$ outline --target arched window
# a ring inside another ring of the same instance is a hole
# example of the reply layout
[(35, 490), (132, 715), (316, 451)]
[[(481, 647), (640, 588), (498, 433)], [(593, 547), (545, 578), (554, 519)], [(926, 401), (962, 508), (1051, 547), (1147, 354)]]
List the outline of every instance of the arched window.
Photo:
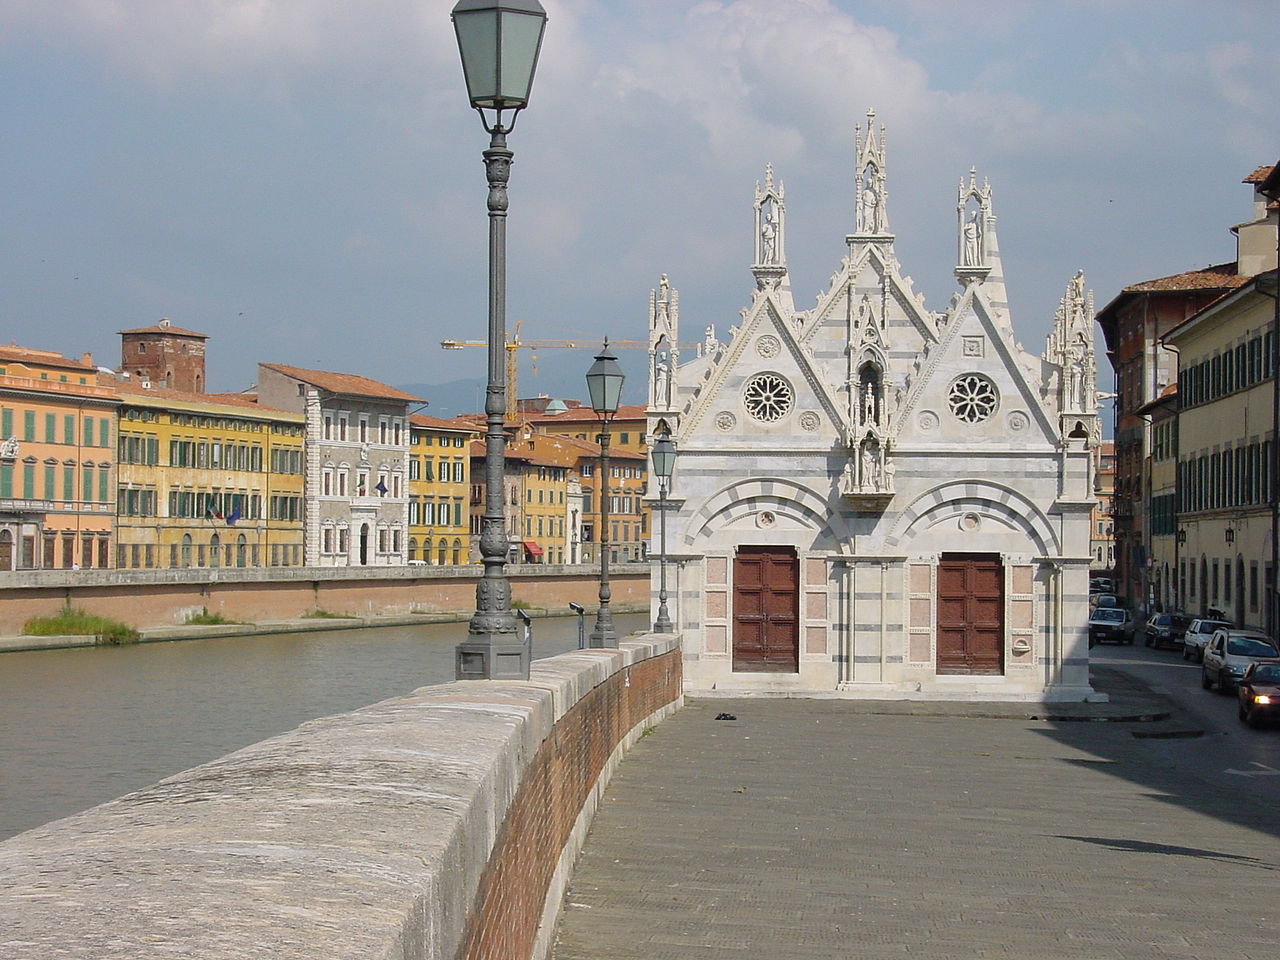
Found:
[(236, 545), (236, 566), (242, 568), (246, 566), (247, 544), (247, 539), (244, 533), (237, 536)]
[(457, 565), (461, 564), (461, 555), (462, 545), (460, 539), (454, 539), (452, 547), (452, 564)]
[(217, 567), (221, 566), (220, 545), (221, 541), (219, 535), (215, 533), (211, 536), (209, 544), (210, 556), (210, 566)]
[(438, 564), (443, 565), (447, 564), (448, 542), (446, 539), (440, 539), (438, 546), (438, 551), (437, 560)]
[(192, 563), (192, 538), (190, 534), (184, 534), (181, 543), (181, 567), (190, 567)]
[(0, 530), (0, 570), (12, 570), (14, 562), (14, 540), (12, 532), (8, 529)]
[(417, 543), (416, 539), (411, 537), (408, 542), (408, 555), (407, 559), (414, 562), (417, 558)]

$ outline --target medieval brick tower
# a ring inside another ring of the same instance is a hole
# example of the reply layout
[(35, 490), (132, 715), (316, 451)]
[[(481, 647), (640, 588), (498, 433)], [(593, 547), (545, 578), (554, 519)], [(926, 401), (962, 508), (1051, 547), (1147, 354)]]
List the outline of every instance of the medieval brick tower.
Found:
[(148, 327), (119, 331), (122, 338), (120, 370), (139, 381), (157, 387), (192, 393), (203, 393), (206, 387), (205, 372), (205, 343), (207, 335), (173, 326), (168, 319), (161, 319), (158, 324)]

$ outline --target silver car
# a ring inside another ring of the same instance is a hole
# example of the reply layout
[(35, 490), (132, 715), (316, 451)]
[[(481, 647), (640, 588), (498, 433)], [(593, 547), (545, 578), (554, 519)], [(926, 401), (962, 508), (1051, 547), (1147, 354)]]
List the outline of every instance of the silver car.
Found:
[(1280, 653), (1266, 634), (1246, 629), (1218, 629), (1213, 635), (1205, 649), (1202, 670), (1202, 688), (1209, 689), (1216, 683), (1220, 693), (1230, 693), (1249, 665), (1258, 660), (1280, 658)]
[(1205, 649), (1214, 632), (1220, 629), (1229, 629), (1235, 625), (1230, 622), (1218, 619), (1197, 619), (1192, 621), (1184, 636), (1182, 655), (1184, 660), (1202, 662)]

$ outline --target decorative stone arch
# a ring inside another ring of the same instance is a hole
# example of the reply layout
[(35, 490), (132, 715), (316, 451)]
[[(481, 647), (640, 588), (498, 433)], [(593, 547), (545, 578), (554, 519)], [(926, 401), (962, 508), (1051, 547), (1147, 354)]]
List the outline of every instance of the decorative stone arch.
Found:
[(1034, 544), (1040, 556), (1057, 556), (1060, 552), (1059, 540), (1043, 511), (1033, 502), (1013, 488), (986, 480), (968, 479), (942, 483), (920, 495), (902, 512), (885, 541), (886, 547), (895, 547), (911, 539), (917, 530), (950, 516), (959, 517), (966, 513), (985, 515), (1023, 532)]
[(829, 541), (832, 550), (852, 541), (852, 533), (839, 513), (827, 499), (807, 487), (789, 479), (774, 477), (745, 479), (730, 484), (708, 498), (694, 514), (684, 537), (684, 543), (689, 546), (710, 537), (717, 531), (739, 519), (766, 510), (791, 519), (819, 532), (821, 537)]

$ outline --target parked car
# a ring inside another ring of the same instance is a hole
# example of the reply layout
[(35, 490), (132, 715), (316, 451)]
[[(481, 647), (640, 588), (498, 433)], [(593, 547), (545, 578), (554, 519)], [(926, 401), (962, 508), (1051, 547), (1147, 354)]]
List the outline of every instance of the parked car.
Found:
[(1095, 607), (1120, 607), (1124, 605), (1121, 600), (1117, 595), (1110, 593), (1100, 593), (1092, 596), (1091, 601)]
[(1205, 648), (1216, 630), (1230, 628), (1234, 626), (1232, 622), (1218, 619), (1201, 618), (1193, 620), (1184, 633), (1182, 655), (1184, 660), (1202, 662)]
[(1251, 727), (1256, 727), (1267, 721), (1280, 718), (1280, 661), (1257, 661), (1247, 667), (1237, 687), (1239, 718)]
[(1280, 653), (1266, 634), (1246, 629), (1225, 628), (1216, 630), (1205, 649), (1202, 670), (1202, 687), (1209, 690), (1216, 682), (1219, 692), (1228, 694), (1241, 678), (1247, 667), (1256, 660), (1280, 658)]
[(1112, 580), (1104, 577), (1092, 577), (1090, 581), (1089, 589), (1091, 594), (1100, 593), (1114, 593), (1114, 586)]
[(1175, 645), (1183, 643), (1183, 638), (1192, 620), (1185, 615), (1178, 613), (1157, 613), (1148, 620), (1144, 628), (1144, 641), (1146, 646), (1159, 648), (1163, 644)]
[(1095, 608), (1088, 622), (1089, 638), (1089, 646), (1102, 642), (1110, 642), (1124, 644), (1132, 644), (1134, 640), (1135, 622), (1129, 610), (1116, 606), (1100, 606)]

